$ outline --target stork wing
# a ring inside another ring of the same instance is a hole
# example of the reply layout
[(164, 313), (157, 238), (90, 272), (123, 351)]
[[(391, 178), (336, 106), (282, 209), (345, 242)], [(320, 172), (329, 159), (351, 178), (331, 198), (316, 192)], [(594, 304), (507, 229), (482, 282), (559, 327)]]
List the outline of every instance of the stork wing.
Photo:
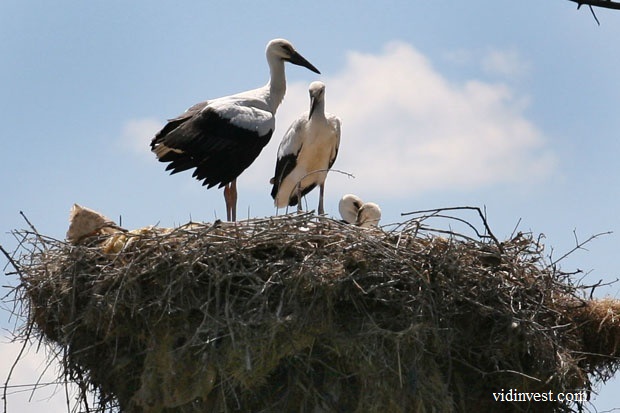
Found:
[(152, 150), (156, 153), (155, 148), (162, 144), (166, 137), (170, 132), (176, 128), (181, 124), (190, 119), (195, 115), (200, 112), (201, 109), (207, 106), (208, 102), (209, 101), (205, 101), (194, 105), (188, 109), (182, 114), (173, 119), (169, 119), (167, 124), (159, 131), (151, 141), (150, 145)]
[(195, 105), (182, 115), (170, 121), (156, 136), (151, 144), (160, 161), (169, 163), (166, 169), (175, 173), (194, 168), (193, 176), (209, 187), (216, 185), (223, 186), (238, 177), (257, 157), (272, 135), (275, 125), (274, 117), (269, 111), (256, 107), (245, 105), (240, 101), (218, 99), (202, 106)]
[(296, 119), (289, 127), (283, 137), (278, 150), (278, 159), (279, 159), (287, 155), (297, 155), (301, 149), (302, 145), (303, 135), (302, 131), (307, 123), (307, 114)]
[(271, 193), (272, 198), (275, 199), (281, 183), (293, 170), (297, 163), (297, 157), (302, 147), (302, 131), (307, 121), (307, 114), (297, 119), (290, 125), (281, 142), (279, 148), (274, 177), (272, 180), (273, 187)]
[(328, 169), (332, 167), (336, 159), (338, 153), (341, 133), (341, 123), (339, 118), (331, 115), (328, 117), (328, 121), (332, 128), (335, 136), (335, 144), (332, 149), (332, 151), (328, 165)]

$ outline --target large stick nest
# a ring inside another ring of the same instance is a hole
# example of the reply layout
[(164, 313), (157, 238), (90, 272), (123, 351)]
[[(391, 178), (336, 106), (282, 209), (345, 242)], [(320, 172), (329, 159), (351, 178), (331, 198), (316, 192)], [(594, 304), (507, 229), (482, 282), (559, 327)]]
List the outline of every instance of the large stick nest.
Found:
[(30, 328), (61, 355), (66, 377), (77, 383), (82, 391), (95, 391), (97, 404), (81, 408), (95, 412), (371, 412), (578, 411), (584, 403), (548, 402), (495, 402), (492, 393), (516, 389), (521, 392), (571, 392), (591, 389), (592, 384), (607, 379), (617, 370), (620, 334), (618, 301), (584, 299), (583, 289), (545, 257), (538, 238), (520, 233), (500, 244), (492, 234), (463, 236), (450, 231), (440, 234), (426, 227), (424, 215), (388, 230), (363, 229), (307, 214), (236, 223), (192, 224), (169, 230), (155, 228), (91, 238), (79, 245), (44, 237), (32, 230), (15, 232), (21, 239), (21, 255), (13, 260), (22, 282), (14, 292)]

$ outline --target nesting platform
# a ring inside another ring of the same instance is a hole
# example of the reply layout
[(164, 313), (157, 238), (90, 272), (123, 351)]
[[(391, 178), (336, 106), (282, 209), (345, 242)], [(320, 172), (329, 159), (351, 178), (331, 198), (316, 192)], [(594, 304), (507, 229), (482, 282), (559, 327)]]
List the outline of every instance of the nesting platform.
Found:
[(487, 235), (469, 236), (431, 231), (420, 217), (395, 226), (392, 230), (360, 229), (331, 219), (305, 214), (234, 223), (190, 224), (173, 229), (149, 228), (131, 232), (111, 231), (73, 243), (51, 239), (29, 230), (16, 233), (23, 237), (21, 254), (15, 261), (22, 282), (15, 292), (32, 332), (61, 353), (66, 375), (84, 391), (96, 392), (97, 404), (88, 406), (91, 412), (118, 411), (130, 413), (251, 412), (554, 412), (577, 411), (588, 403), (536, 402), (495, 402), (492, 393), (515, 388), (523, 392), (568, 392), (591, 389), (593, 384), (609, 378), (617, 370), (620, 351), (620, 303), (613, 300), (588, 300), (571, 275), (549, 264), (537, 237), (520, 233), (502, 243)]

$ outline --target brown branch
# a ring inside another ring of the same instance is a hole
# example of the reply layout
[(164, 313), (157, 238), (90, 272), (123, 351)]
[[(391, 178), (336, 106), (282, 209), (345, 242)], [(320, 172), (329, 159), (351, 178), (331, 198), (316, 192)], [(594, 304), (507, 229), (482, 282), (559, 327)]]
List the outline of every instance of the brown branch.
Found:
[[(482, 210), (478, 207), (466, 206), (460, 207), (450, 207), (427, 210), (413, 211), (411, 212), (401, 213), (401, 216), (413, 215), (432, 212), (431, 216), (439, 216), (439, 212), (447, 211), (460, 210), (470, 210), (477, 211), (481, 219), (485, 229), (488, 235), (484, 236), (492, 239), (502, 254), (504, 252), (502, 244), (495, 236), (492, 232), (489, 226), (485, 215)], [(450, 218), (464, 223), (471, 228), (473, 228), (476, 235), (482, 238), (483, 237), (473, 225), (463, 220), (453, 217), (445, 216), (441, 215), (441, 217), (446, 218)]]

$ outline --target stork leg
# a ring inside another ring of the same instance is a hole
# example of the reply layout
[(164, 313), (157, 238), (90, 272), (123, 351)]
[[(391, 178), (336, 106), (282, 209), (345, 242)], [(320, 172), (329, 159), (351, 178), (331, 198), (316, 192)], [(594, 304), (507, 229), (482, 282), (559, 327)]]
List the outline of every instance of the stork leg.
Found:
[(234, 222), (236, 221), (236, 214), (237, 194), (236, 179), (231, 182), (231, 187), (230, 185), (231, 191), (231, 221)]
[(297, 186), (297, 202), (298, 200), (297, 207), (297, 212), (300, 213), (302, 212), (302, 197), (301, 184), (300, 182)]
[(323, 215), (325, 214), (324, 209), (324, 183), (319, 186), (319, 198), (318, 213), (319, 215)]
[(230, 183), (225, 185), (224, 190), (224, 195), (226, 206), (227, 220), (232, 222), (236, 221), (236, 208), (237, 198), (236, 179)]
[(224, 187), (224, 196), (226, 207), (226, 211), (227, 221), (230, 221), (231, 217), (230, 202), (230, 184), (226, 184)]

